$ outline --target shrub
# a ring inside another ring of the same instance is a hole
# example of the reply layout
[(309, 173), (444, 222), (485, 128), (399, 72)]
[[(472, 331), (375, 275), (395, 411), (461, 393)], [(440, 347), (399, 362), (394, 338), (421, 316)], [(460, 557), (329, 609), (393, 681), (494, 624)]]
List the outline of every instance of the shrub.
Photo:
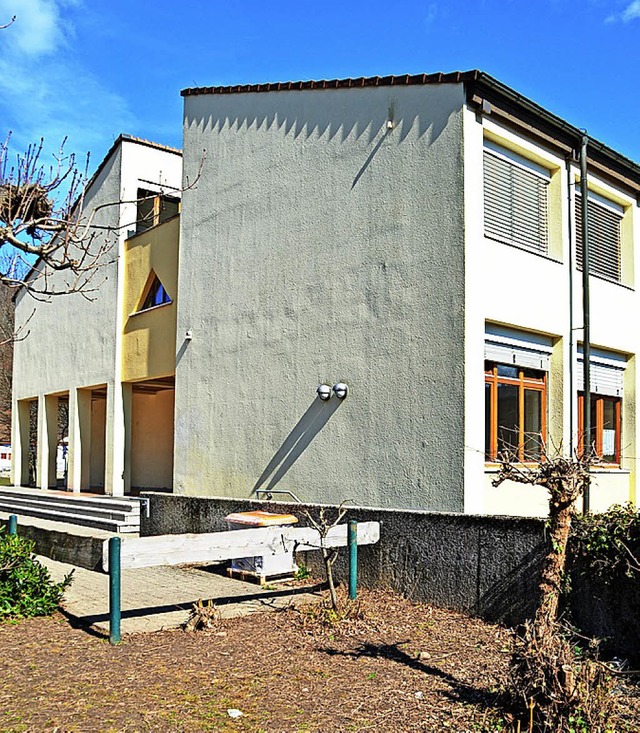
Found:
[(0, 531), (0, 619), (51, 615), (57, 608), (65, 590), (72, 581), (72, 573), (65, 577), (63, 581), (58, 583), (53, 582), (47, 569), (34, 556), (34, 542), (20, 536), (4, 534)]
[(622, 574), (631, 579), (640, 571), (639, 551), (640, 547), (640, 515), (633, 505), (613, 505), (607, 512), (576, 517), (573, 524), (571, 542), (571, 547), (574, 563), (581, 571), (590, 575), (594, 573), (611, 583), (616, 575)]

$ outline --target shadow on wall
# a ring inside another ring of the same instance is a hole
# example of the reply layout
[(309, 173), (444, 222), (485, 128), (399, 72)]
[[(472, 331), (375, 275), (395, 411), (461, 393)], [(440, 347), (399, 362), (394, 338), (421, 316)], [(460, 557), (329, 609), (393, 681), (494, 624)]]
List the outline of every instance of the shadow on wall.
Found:
[[(352, 90), (352, 95), (324, 93), (320, 91), (300, 92), (301, 97), (295, 92), (271, 92), (258, 95), (248, 94), (218, 95), (212, 102), (212, 95), (188, 96), (186, 126), (218, 132), (225, 128), (240, 133), (252, 127), (266, 131), (281, 131), (295, 139), (328, 136), (329, 141), (337, 137), (340, 142), (354, 135), (356, 140), (365, 135), (370, 145), (386, 127), (388, 119), (392, 119), (397, 130), (397, 141), (402, 142), (413, 129), (418, 138), (428, 134), (432, 142), (436, 140), (447, 125), (450, 115), (458, 110), (460, 105), (449, 90), (430, 88), (429, 93), (430, 104), (425, 105), (424, 98), (417, 103), (415, 98), (409, 101), (406, 114), (398, 103), (398, 95), (391, 90), (370, 88), (366, 90)], [(292, 107), (288, 113), (289, 99)], [(344, 104), (348, 98), (352, 103)]]
[(292, 430), (260, 476), (253, 488), (252, 493), (263, 488), (267, 490), (275, 487), (306, 449), (314, 438), (326, 424), (342, 403), (340, 400), (334, 399), (324, 402), (316, 398)]

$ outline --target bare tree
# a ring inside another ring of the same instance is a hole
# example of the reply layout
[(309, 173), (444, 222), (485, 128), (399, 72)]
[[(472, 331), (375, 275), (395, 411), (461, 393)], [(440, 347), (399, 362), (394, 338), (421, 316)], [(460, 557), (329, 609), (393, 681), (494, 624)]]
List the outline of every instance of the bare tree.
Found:
[[(577, 501), (590, 481), (589, 466), (597, 460), (593, 450), (571, 457), (549, 455), (542, 443), (536, 462), (522, 464), (511, 451), (500, 455), (500, 472), (492, 484), (496, 487), (507, 480), (528, 485), (543, 486), (549, 493), (548, 550), (543, 562), (539, 587), (540, 598), (533, 622), (525, 625), (523, 633), (518, 637), (510, 668), (510, 690), (515, 704), (528, 719), (530, 731), (551, 731), (559, 733), (572, 729), (576, 720), (584, 721), (584, 729), (596, 732), (609, 730), (607, 723), (613, 708), (611, 671), (597, 659), (597, 646), (592, 646), (590, 655), (580, 651), (574, 632), (559, 622), (559, 604), (564, 584), (568, 541)], [(540, 441), (540, 436), (533, 436), (533, 440)]]
[(553, 632), (558, 616), (558, 606), (563, 584), (567, 549), (572, 519), (576, 511), (576, 501), (583, 493), (590, 480), (589, 467), (592, 461), (586, 458), (576, 457), (572, 459), (561, 456), (553, 457), (543, 453), (542, 460), (534, 464), (521, 464), (508, 455), (502, 455), (500, 472), (492, 483), (496, 487), (506, 480), (545, 487), (549, 495), (549, 530), (550, 548), (543, 564), (540, 584), (541, 600), (536, 613), (534, 624), (536, 636), (542, 638)]
[(0, 284), (0, 442), (10, 441), (11, 413), (12, 375), (12, 341), (14, 333), (14, 305), (11, 297), (12, 292), (6, 285)]
[[(11, 163), (8, 138), (0, 148), (0, 253), (4, 255), (0, 261), (0, 281), (10, 286), (21, 286), (36, 297), (44, 298), (70, 292), (88, 293), (95, 288), (95, 273), (108, 263), (105, 256), (113, 245), (113, 238), (94, 222), (98, 208), (85, 212), (84, 200), (88, 178), (87, 174), (88, 156), (82, 168), (77, 165), (75, 155), (65, 153), (63, 143), (54, 158), (54, 165), (48, 166), (42, 162), (43, 141), (29, 146), (25, 152), (16, 154)], [(51, 284), (51, 274), (64, 270), (67, 274), (64, 286)]]
[[(102, 283), (98, 273), (113, 262), (118, 253), (110, 254), (120, 232), (137, 226), (139, 216), (146, 228), (156, 223), (153, 203), (157, 198), (177, 201), (181, 193), (196, 186), (205, 160), (204, 151), (196, 176), (182, 188), (166, 186), (169, 195), (147, 192), (142, 197), (128, 201), (120, 199), (106, 202), (96, 206), (87, 205), (86, 197), (91, 181), (87, 176), (89, 157), (79, 166), (75, 154), (66, 154), (64, 147), (66, 139), (53, 157), (54, 163), (48, 166), (43, 163), (43, 140), (27, 148), (26, 152), (16, 154), (11, 164), (9, 148), (10, 135), (0, 147), (0, 283), (23, 288), (36, 299), (48, 300), (52, 297), (77, 292), (91, 299), (90, 294)], [(135, 204), (136, 216), (126, 223), (104, 223), (104, 210), (123, 204)], [(52, 277), (54, 273), (64, 273), (64, 281)]]
[[(333, 574), (333, 566), (339, 554), (339, 548), (328, 548), (325, 543), (326, 538), (329, 532), (333, 527), (337, 526), (347, 513), (348, 509), (344, 507), (345, 501), (336, 509), (329, 507), (320, 507), (317, 518), (313, 516), (309, 510), (305, 511), (305, 515), (310, 525), (314, 527), (320, 534), (320, 548), (325, 568), (327, 581), (329, 588), (331, 604), (333, 611), (337, 613), (339, 611), (339, 607)], [(335, 516), (329, 516), (333, 512)]]

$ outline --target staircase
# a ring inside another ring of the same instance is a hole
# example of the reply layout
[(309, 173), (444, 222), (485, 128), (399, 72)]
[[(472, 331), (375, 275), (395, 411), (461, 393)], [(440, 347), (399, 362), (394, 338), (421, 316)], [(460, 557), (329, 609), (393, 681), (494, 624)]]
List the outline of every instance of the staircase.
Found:
[(119, 533), (138, 533), (140, 528), (140, 500), (127, 497), (113, 497), (106, 495), (85, 494), (51, 490), (42, 490), (17, 487), (0, 487), (0, 512), (33, 517)]

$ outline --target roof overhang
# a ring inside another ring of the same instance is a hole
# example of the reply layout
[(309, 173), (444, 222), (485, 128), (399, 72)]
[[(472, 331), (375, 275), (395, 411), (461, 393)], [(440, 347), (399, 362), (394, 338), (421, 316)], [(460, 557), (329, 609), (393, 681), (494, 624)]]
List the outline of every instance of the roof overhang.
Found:
[[(577, 160), (584, 131), (570, 124), (481, 70), (470, 70), (445, 73), (366, 77), (326, 80), (314, 80), (226, 86), (211, 86), (182, 89), (181, 96), (186, 97), (201, 95), (218, 95), (336, 89), (352, 89), (374, 87), (442, 84), (464, 84), (468, 104), (480, 114), (494, 118), (549, 147), (567, 158)], [(640, 166), (601, 142), (589, 136), (588, 159), (592, 171), (640, 197)]]

